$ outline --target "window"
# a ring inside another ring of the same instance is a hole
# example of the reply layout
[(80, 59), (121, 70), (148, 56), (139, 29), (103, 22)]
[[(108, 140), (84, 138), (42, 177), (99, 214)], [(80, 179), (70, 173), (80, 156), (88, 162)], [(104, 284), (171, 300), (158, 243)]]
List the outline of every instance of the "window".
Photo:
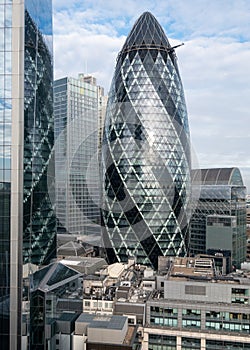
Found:
[(201, 340), (199, 339), (194, 338), (182, 337), (182, 350), (187, 350), (200, 349), (201, 344)]
[(188, 327), (187, 328), (191, 327), (190, 328), (196, 327), (194, 328), (200, 328), (201, 324), (201, 322), (196, 320), (183, 320), (182, 323), (182, 327), (184, 328)]
[(190, 295), (206, 295), (206, 287), (204, 286), (190, 285), (186, 285), (185, 288), (185, 294)]

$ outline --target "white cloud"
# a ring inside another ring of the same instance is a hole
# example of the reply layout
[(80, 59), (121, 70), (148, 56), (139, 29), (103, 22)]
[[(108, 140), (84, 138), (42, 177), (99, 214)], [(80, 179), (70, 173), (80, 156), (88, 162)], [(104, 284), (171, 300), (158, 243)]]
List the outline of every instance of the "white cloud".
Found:
[(204, 167), (222, 166), (239, 166), (243, 173), (250, 192), (249, 135), (250, 58), (250, 2), (246, 0), (171, 0), (167, 1), (163, 0), (155, 1), (143, 0), (139, 2), (119, 0), (88, 0), (84, 1), (74, 0), (54, 0), (54, 30), (55, 78), (66, 76), (76, 76), (80, 72), (90, 73), (96, 76), (99, 85), (103, 85), (107, 93), (114, 71), (116, 58), (134, 22), (141, 13), (147, 10), (151, 11), (163, 26), (172, 45), (184, 41), (185, 45), (177, 49), (178, 61), (186, 96), (192, 140), (198, 155), (200, 165)]
[(185, 46), (178, 51), (179, 63), (185, 88), (189, 117), (192, 141), (197, 152), (199, 161), (201, 167), (237, 166), (243, 169), (245, 182), (250, 190), (250, 172), (245, 171), (248, 166), (250, 170), (249, 153), (250, 137), (248, 125), (249, 123), (250, 69), (249, 65), (250, 59), (250, 43), (233, 41), (226, 38), (198, 38), (187, 42)]
[(54, 38), (55, 68), (55, 79), (57, 79), (67, 75), (76, 77), (80, 72), (92, 74), (96, 76), (99, 84), (105, 86), (107, 92), (113, 73), (116, 56), (125, 40), (125, 37), (118, 37), (112, 34), (109, 23), (105, 24), (81, 25), (81, 23), (85, 23), (82, 18), (82, 15), (77, 13), (73, 18), (67, 11), (63, 11), (55, 15), (54, 22), (55, 33)]
[[(58, 36), (58, 42), (56, 46), (56, 52), (59, 52), (55, 58), (55, 78), (63, 77), (68, 75), (76, 77), (79, 72), (90, 73), (95, 75), (100, 85), (104, 85), (107, 89), (110, 83), (113, 73), (115, 58), (120, 47), (121, 43), (120, 39), (111, 38), (105, 35), (94, 35), (90, 34), (86, 36), (81, 36), (81, 33), (73, 33), (66, 36)], [(105, 41), (105, 45), (101, 44)]]

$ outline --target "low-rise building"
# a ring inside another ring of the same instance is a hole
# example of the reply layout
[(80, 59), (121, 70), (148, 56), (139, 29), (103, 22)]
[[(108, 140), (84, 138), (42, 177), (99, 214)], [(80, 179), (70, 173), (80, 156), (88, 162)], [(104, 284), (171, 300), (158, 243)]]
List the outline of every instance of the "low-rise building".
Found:
[(102, 269), (107, 264), (105, 260), (105, 259), (97, 257), (89, 257), (71, 256), (67, 256), (66, 258), (59, 260), (60, 262), (61, 263), (67, 266), (71, 267), (80, 272), (86, 275), (94, 274)]
[(114, 315), (108, 316), (104, 316), (82, 313), (75, 322), (75, 332), (73, 338), (73, 346), (74, 350), (104, 350), (130, 350), (134, 349), (134, 347), (136, 340), (136, 327), (128, 325), (128, 321), (127, 317)]
[(156, 291), (146, 303), (146, 320), (143, 330), (143, 350), (168, 349), (184, 350), (189, 349), (250, 349), (250, 279), (243, 274), (232, 274), (225, 276), (219, 276), (216, 272), (214, 263), (211, 258), (177, 258), (171, 261), (168, 273), (160, 280), (164, 285), (162, 291)]
[(75, 321), (78, 317), (80, 314), (73, 312), (63, 312), (60, 317), (56, 320), (57, 331), (56, 338), (56, 345), (55, 350), (67, 350), (72, 349), (72, 344), (73, 336), (75, 329)]

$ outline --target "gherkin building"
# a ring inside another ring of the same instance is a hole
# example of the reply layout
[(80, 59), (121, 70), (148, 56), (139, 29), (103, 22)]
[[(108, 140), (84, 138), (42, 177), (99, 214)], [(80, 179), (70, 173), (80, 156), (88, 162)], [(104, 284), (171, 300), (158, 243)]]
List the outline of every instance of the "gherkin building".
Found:
[(138, 263), (157, 268), (158, 256), (185, 256), (187, 251), (190, 191), (190, 152), (188, 119), (182, 84), (178, 69), (175, 48), (171, 46), (161, 26), (151, 13), (145, 12), (139, 18), (134, 25), (118, 57), (109, 95), (104, 130), (102, 150), (102, 223), (103, 239), (109, 262), (126, 262), (129, 256), (135, 256)]

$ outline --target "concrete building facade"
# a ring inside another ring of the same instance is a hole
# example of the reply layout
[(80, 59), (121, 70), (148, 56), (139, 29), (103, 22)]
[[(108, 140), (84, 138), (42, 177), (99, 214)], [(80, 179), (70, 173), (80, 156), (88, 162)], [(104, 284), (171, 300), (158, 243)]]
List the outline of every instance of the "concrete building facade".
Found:
[(164, 286), (162, 291), (156, 292), (154, 296), (147, 301), (146, 322), (142, 330), (143, 335), (142, 350), (161, 350), (214, 349), (250, 349), (250, 340), (249, 336), (250, 328), (250, 284), (249, 276), (243, 273), (228, 275), (227, 277), (217, 276), (210, 262), (205, 264), (205, 259), (188, 258), (172, 260), (170, 270), (161, 280)]

